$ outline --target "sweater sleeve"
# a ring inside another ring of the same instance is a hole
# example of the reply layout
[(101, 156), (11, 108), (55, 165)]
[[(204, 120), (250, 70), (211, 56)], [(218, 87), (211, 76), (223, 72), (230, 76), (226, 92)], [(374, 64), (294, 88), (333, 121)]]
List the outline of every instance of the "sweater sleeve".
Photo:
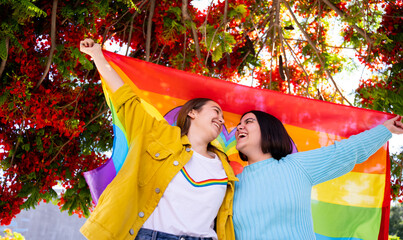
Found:
[(117, 116), (124, 129), (126, 132), (129, 143), (130, 144), (136, 136), (143, 135), (148, 133), (162, 124), (162, 123), (148, 113), (141, 102), (142, 100), (134, 93), (132, 89), (128, 84), (125, 84), (112, 94), (112, 99), (116, 108)]
[(309, 151), (293, 154), (292, 158), (295, 158), (302, 166), (305, 170), (313, 185), (315, 185), (341, 176), (349, 172), (354, 168), (355, 164), (364, 162), (387, 142), (392, 136), (391, 132), (383, 125), (379, 125), (379, 126), (350, 137), (341, 141), (337, 141), (332, 145)]

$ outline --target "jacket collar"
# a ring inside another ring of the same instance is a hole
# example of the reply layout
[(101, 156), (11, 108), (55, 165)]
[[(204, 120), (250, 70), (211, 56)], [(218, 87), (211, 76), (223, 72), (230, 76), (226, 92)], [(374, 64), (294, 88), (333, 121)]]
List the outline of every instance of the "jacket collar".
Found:
[(188, 135), (185, 135), (181, 137), (181, 139), (182, 145), (186, 146), (190, 146), (191, 144), (187, 136)]

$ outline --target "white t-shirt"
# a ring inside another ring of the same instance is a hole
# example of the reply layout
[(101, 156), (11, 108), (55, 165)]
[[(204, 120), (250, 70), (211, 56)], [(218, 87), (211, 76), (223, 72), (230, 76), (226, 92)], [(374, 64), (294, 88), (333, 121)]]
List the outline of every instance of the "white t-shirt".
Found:
[(225, 195), (228, 180), (220, 159), (215, 155), (214, 159), (205, 157), (194, 151), (193, 155), (189, 161), (173, 179), (169, 184), (164, 193), (157, 207), (142, 227), (176, 235), (185, 235), (197, 237), (210, 237), (217, 240), (217, 235), (214, 229), (214, 222)]

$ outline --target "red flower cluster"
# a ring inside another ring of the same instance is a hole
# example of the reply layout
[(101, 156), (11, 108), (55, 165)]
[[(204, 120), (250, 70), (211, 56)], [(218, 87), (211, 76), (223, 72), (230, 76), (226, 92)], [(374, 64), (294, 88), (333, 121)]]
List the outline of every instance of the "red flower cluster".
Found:
[[(59, 2), (58, 12), (64, 12), (57, 19), (56, 46), (49, 72), (45, 73), (45, 68), (51, 46), (50, 21), (52, 6), (48, 1), (39, 1), (35, 4), (49, 14), (46, 18), (41, 18), (19, 25), (20, 31), (14, 34), (21, 46), (10, 44), (7, 64), (2, 76), (2, 87), (0, 91), (0, 157), (1, 165), (4, 170), (3, 176), (0, 180), (2, 187), (0, 191), (0, 217), (2, 225), (9, 224), (13, 217), (24, 208), (32, 208), (39, 202), (59, 198), (52, 187), (58, 184), (85, 189), (86, 185), (81, 173), (95, 168), (106, 160), (105, 154), (95, 154), (94, 151), (107, 151), (112, 143), (110, 122), (108, 114), (99, 114), (106, 108), (99, 79), (94, 70), (83, 69), (82, 63), (84, 58), (77, 48), (79, 40), (84, 39), (86, 32), (91, 32), (92, 25), (78, 24), (64, 15), (76, 3)], [(81, 214), (91, 208), (91, 198), (89, 192), (81, 191), (69, 198), (77, 204), (71, 205), (66, 209)], [(84, 17), (88, 23), (96, 21), (92, 15)], [(36, 87), (43, 74), (48, 74), (40, 85)]]

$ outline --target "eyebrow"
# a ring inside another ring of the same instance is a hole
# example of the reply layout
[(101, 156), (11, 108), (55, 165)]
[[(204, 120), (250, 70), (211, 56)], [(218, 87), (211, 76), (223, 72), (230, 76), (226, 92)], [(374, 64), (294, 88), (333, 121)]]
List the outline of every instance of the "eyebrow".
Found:
[[(247, 120), (251, 120), (255, 121), (258, 120), (253, 118), (251, 117), (244, 120), (245, 123)], [(242, 123), (240, 121), (237, 126), (238, 126)]]
[(212, 107), (216, 109), (220, 111), (218, 112), (222, 112), (222, 111), (219, 107), (215, 106)]

